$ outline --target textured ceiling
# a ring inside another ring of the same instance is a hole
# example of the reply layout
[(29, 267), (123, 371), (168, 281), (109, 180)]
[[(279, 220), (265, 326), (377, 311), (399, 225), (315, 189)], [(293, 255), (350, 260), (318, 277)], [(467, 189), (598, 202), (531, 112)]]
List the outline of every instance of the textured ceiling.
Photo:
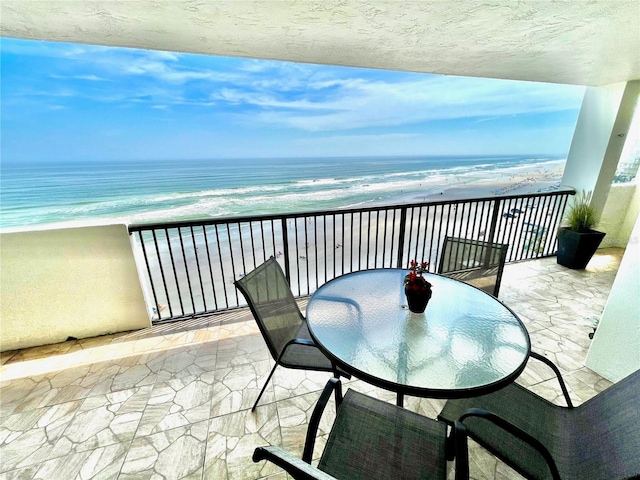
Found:
[(600, 85), (640, 78), (640, 0), (518, 0), (455, 0), (389, 1), (320, 0), (316, 1), (245, 0), (223, 1), (170, 0), (3, 0), (1, 7), (0, 32), (2, 36), (221, 55), (447, 74), (587, 85)]

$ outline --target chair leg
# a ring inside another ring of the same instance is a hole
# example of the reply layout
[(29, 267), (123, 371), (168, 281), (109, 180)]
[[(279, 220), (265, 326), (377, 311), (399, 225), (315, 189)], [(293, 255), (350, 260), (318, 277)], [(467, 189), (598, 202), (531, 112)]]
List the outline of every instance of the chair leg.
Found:
[(264, 392), (270, 380), (274, 373), (276, 368), (279, 365), (276, 362), (268, 377), (254, 404), (251, 410), (253, 412), (254, 412), (260, 399)]

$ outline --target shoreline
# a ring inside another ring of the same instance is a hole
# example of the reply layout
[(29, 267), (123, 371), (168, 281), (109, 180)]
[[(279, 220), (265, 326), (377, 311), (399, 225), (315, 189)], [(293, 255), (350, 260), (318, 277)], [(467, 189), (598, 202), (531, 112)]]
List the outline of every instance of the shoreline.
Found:
[(548, 192), (558, 190), (561, 185), (564, 166), (555, 166), (544, 168), (528, 169), (507, 177), (481, 178), (473, 178), (466, 181), (459, 179), (449, 181), (440, 188), (438, 192), (422, 194), (413, 192), (396, 196), (383, 202), (375, 202), (361, 206), (374, 205), (422, 203), (432, 201), (448, 201), (475, 198), (493, 197), (504, 195), (523, 195)]
[[(432, 201), (446, 201), (473, 198), (480, 198), (507, 195), (536, 193), (558, 190), (562, 179), (564, 162), (559, 160), (533, 166), (519, 167), (508, 170), (509, 175), (503, 175), (486, 178), (477, 172), (446, 177), (438, 176), (421, 181), (419, 185), (422, 191), (414, 189), (408, 192), (392, 194), (384, 199), (369, 200), (326, 209), (339, 211), (343, 209), (402, 204), (421, 203)], [(180, 219), (153, 219), (148, 222), (132, 221), (130, 214), (105, 218), (94, 218), (73, 220), (0, 228), (0, 234), (70, 228), (75, 228), (119, 224), (129, 225), (134, 224), (197, 220), (192, 217)], [(309, 208), (292, 211), (274, 211), (273, 214), (284, 214), (315, 210), (310, 203)], [(226, 215), (219, 217), (212, 217), (203, 213), (201, 219), (222, 218), (232, 218), (245, 215)]]

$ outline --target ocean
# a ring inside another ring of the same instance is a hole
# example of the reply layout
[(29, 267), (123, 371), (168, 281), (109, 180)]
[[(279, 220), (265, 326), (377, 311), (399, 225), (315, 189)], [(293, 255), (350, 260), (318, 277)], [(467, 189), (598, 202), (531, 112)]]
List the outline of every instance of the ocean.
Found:
[(503, 156), (315, 158), (203, 160), (77, 162), (51, 162), (13, 163), (3, 161), (0, 167), (0, 229), (5, 232), (36, 227), (66, 227), (113, 223), (140, 223), (329, 209), (388, 203), (403, 203), (402, 199), (437, 194), (454, 185), (470, 184), (485, 179), (506, 178), (528, 171), (562, 165), (565, 159), (560, 157), (512, 155)]

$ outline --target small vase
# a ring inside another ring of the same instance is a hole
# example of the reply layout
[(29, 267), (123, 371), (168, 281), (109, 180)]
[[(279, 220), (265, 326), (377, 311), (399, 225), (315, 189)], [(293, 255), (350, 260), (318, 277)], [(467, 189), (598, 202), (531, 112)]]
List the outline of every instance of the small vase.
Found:
[(432, 295), (432, 291), (430, 287), (425, 291), (418, 291), (405, 287), (405, 292), (407, 300), (408, 307), (411, 312), (416, 313), (423, 313)]

